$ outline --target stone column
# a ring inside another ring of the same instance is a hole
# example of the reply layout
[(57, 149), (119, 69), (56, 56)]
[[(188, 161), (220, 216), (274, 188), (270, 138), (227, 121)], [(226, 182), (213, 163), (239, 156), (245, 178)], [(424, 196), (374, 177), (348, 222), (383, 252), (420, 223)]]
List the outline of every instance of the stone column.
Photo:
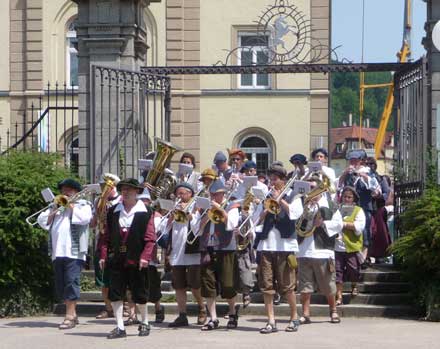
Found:
[[(428, 126), (428, 130), (432, 130), (431, 134), (428, 135), (428, 144), (440, 151), (440, 52), (434, 45), (432, 39), (432, 31), (435, 25), (440, 19), (440, 2), (433, 0), (425, 0), (427, 3), (427, 21), (425, 25), (426, 36), (423, 40), (423, 43), (427, 51), (428, 67), (428, 77), (431, 81), (431, 83), (428, 87), (428, 102), (431, 104), (428, 106), (431, 116), (428, 115), (428, 120), (432, 120)], [(439, 170), (438, 181), (440, 184), (440, 172)], [(439, 154), (438, 163), (440, 163), (440, 152)]]
[[(97, 170), (101, 164), (101, 159), (98, 158), (102, 151), (92, 146), (90, 128), (92, 124), (92, 105), (91, 66), (96, 65), (138, 71), (140, 67), (144, 65), (148, 47), (146, 41), (146, 27), (143, 14), (145, 8), (151, 2), (157, 2), (161, 0), (72, 0), (78, 4), (78, 23), (77, 28), (79, 67), (78, 75), (79, 81), (79, 174), (91, 181), (96, 181)], [(117, 161), (117, 150), (108, 149), (108, 140), (103, 143), (102, 152), (112, 154), (105, 161), (113, 162)], [(102, 133), (107, 135), (110, 125), (109, 118), (103, 118)], [(101, 125), (95, 124), (95, 130), (101, 129)]]

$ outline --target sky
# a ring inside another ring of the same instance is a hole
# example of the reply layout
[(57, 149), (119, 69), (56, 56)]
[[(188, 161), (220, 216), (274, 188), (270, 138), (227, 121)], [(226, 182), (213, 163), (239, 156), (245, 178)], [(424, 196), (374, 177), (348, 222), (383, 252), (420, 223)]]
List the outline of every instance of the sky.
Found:
[[(365, 1), (364, 62), (397, 62), (396, 54), (400, 49), (402, 44), (404, 9), (405, 0), (332, 0), (332, 47), (343, 45), (336, 50), (339, 60), (345, 58), (356, 63), (362, 61), (362, 25), (363, 1)], [(426, 18), (426, 3), (421, 0), (413, 0), (412, 49), (412, 59), (416, 60), (426, 53), (420, 41), (425, 36), (424, 25)]]

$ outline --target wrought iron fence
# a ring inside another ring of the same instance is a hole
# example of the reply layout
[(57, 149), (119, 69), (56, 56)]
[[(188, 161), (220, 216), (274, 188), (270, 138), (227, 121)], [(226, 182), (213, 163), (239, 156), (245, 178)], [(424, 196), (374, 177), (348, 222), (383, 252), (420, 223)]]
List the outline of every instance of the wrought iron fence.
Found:
[(154, 137), (170, 140), (171, 93), (169, 77), (138, 72), (96, 66), (92, 66), (91, 98), (90, 141), (91, 178), (95, 179), (100, 177), (102, 173), (108, 172), (115, 173), (122, 177), (136, 177), (138, 169), (137, 160), (150, 151), (154, 150)]
[(13, 149), (29, 151), (50, 152), (54, 152), (58, 153), (62, 156), (65, 166), (71, 166), (74, 172), (77, 168), (77, 126), (77, 112), (78, 108), (77, 103), (77, 90), (68, 88), (66, 83), (62, 84), (56, 83), (53, 87), (49, 82), (46, 87), (38, 97), (25, 97), (24, 105), (29, 105), (15, 118), (15, 122), (11, 123), (6, 132), (6, 139), (0, 138), (0, 149), (7, 148), (0, 155), (6, 155)]
[(401, 213), (405, 210), (409, 202), (422, 195), (426, 183), (428, 162), (429, 161), (428, 148), (430, 144), (429, 131), (430, 133), (430, 111), (428, 107), (427, 72), (425, 58), (414, 67), (400, 71), (395, 74), (395, 89), (397, 112), (397, 118), (395, 118), (395, 153), (394, 151), (395, 163), (394, 167), (395, 175), (395, 224), (397, 236), (403, 235), (399, 218)]

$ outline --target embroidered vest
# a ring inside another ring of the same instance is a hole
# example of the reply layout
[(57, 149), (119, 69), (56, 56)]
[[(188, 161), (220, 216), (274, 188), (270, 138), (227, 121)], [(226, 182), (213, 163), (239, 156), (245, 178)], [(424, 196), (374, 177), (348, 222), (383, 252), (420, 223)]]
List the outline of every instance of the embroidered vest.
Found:
[[(343, 229), (343, 241), (345, 245), (346, 251), (348, 253), (354, 252), (358, 252), (362, 251), (363, 241), (363, 234), (357, 235), (353, 230)], [(355, 207), (352, 213), (349, 217), (343, 217), (343, 221), (349, 223), (353, 223), (355, 220), (357, 215), (360, 211), (362, 207), (356, 206)]]
[(149, 220), (151, 217), (152, 213), (150, 209), (146, 212), (136, 212), (129, 230), (125, 245), (126, 247), (126, 252), (124, 257), (120, 251), (124, 244), (123, 244), (119, 222), (120, 212), (114, 212), (115, 206), (108, 211), (107, 222), (109, 229), (109, 238), (110, 242), (109, 249), (109, 253), (113, 254), (115, 261), (120, 261), (122, 256), (127, 261), (134, 261), (137, 263), (145, 246), (144, 236), (148, 225)]

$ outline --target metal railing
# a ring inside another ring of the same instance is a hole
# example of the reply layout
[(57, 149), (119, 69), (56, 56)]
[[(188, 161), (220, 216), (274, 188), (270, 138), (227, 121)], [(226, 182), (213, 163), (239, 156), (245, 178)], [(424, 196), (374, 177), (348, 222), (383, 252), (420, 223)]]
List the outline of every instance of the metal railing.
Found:
[(61, 155), (66, 166), (76, 166), (74, 159), (76, 150), (74, 144), (77, 137), (77, 112), (78, 108), (77, 103), (77, 90), (68, 88), (66, 83), (61, 85), (57, 83), (53, 86), (48, 83), (42, 93), (38, 97), (25, 96), (24, 105), (31, 105), (24, 109), (15, 119), (6, 132), (6, 139), (0, 138), (0, 149), (2, 149), (3, 142), (6, 142), (6, 148), (0, 155), (6, 155), (12, 150), (17, 150), (47, 152), (55, 152)]

